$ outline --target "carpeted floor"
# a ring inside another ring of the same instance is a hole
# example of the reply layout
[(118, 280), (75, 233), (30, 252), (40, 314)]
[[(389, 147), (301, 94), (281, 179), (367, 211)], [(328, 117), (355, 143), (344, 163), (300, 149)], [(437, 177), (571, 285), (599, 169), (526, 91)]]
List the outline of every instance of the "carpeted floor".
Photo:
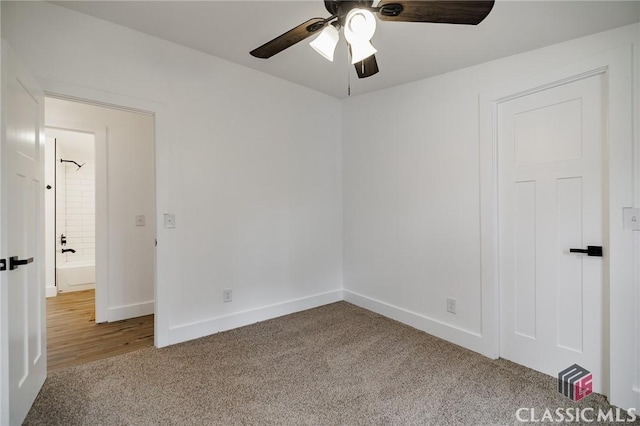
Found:
[(535, 416), (539, 419), (545, 408), (578, 407), (610, 408), (603, 396), (593, 394), (576, 404), (559, 394), (553, 378), (503, 360), (494, 361), (399, 323), (344, 302), (340, 302), (162, 349), (151, 348), (51, 373), (26, 420), (25, 425), (220, 425), (254, 424), (313, 425), (464, 425), (517, 424), (516, 410), (521, 407), (536, 407)]

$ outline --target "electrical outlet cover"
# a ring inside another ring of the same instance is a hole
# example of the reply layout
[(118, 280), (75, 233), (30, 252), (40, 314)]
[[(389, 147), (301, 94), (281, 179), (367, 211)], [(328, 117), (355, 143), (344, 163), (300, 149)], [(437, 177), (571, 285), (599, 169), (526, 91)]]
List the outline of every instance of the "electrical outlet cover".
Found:
[(451, 298), (447, 298), (447, 311), (454, 314), (456, 313), (456, 299)]

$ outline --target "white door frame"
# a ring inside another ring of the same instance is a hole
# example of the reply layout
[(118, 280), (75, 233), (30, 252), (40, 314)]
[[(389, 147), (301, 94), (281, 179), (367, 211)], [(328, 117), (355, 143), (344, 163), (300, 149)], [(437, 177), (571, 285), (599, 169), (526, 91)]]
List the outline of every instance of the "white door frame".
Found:
[(176, 282), (176, 269), (169, 260), (175, 258), (173, 242), (177, 235), (162, 228), (163, 220), (163, 212), (171, 212), (170, 181), (171, 172), (173, 168), (170, 147), (170, 110), (165, 104), (159, 102), (126, 96), (100, 90), (52, 80), (41, 79), (40, 83), (44, 90), (47, 97), (79, 102), (100, 106), (150, 114), (154, 116), (155, 192), (156, 238), (158, 242), (155, 254), (154, 289), (154, 346), (159, 348), (170, 345), (169, 335), (170, 327), (169, 283)]
[(482, 299), (482, 332), (484, 343), (483, 354), (492, 358), (499, 358), (500, 338), (500, 301), (498, 227), (498, 207), (497, 108), (499, 104), (519, 96), (542, 90), (590, 75), (603, 73), (605, 77), (608, 123), (605, 137), (604, 172), (604, 199), (607, 204), (604, 219), (604, 275), (605, 297), (604, 315), (609, 321), (609, 332), (604, 336), (603, 343), (605, 353), (603, 371), (609, 371), (603, 383), (612, 404), (627, 408), (635, 407), (639, 400), (638, 389), (634, 389), (638, 368), (636, 338), (638, 331), (635, 324), (637, 304), (636, 293), (637, 279), (634, 270), (639, 262), (635, 260), (632, 231), (623, 229), (622, 208), (634, 206), (633, 181), (633, 152), (634, 140), (632, 48), (629, 44), (555, 71), (543, 77), (534, 76), (527, 80), (508, 85), (497, 91), (480, 96), (480, 180)]

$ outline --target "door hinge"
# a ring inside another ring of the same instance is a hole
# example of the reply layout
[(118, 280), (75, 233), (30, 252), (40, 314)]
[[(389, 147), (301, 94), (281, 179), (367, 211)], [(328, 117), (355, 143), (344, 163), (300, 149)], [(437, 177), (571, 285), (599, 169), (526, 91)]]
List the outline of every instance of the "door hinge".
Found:
[(0, 271), (5, 271), (6, 269), (6, 259), (0, 259)]

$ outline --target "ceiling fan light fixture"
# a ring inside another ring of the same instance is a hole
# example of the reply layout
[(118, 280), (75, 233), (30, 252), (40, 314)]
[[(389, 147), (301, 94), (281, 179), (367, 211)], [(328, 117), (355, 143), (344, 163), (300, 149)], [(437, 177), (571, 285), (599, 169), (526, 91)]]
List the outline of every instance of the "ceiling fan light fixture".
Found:
[(310, 46), (323, 57), (330, 61), (334, 61), (333, 60), (335, 49), (339, 40), (339, 36), (338, 29), (333, 25), (327, 25), (322, 31), (314, 40), (310, 42)]
[(345, 22), (344, 31), (345, 37), (351, 48), (351, 60), (352, 64), (358, 63), (376, 53), (377, 51), (370, 41), (374, 34), (376, 29), (376, 18), (369, 10), (356, 8), (348, 12)]
[(350, 43), (351, 51), (351, 63), (355, 64), (375, 54), (378, 50), (368, 41), (360, 43)]

